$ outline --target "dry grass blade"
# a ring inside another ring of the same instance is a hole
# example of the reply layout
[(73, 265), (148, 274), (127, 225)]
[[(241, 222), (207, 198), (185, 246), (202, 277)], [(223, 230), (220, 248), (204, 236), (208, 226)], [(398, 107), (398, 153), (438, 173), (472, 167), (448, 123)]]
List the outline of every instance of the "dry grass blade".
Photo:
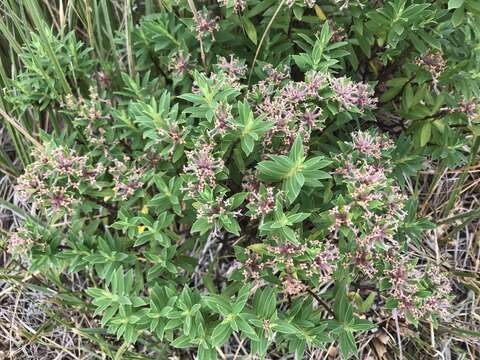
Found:
[[(255, 54), (251, 67), (249, 75), (248, 83), (250, 84), (251, 79), (256, 62), (262, 46), (269, 31), (275, 20), (277, 16), (284, 4), (286, 0), (282, 0), (279, 4), (262, 35), (262, 36), (256, 50)], [(191, 1), (193, 0), (188, 0)]]
[[(96, 358), (95, 353), (95, 345), (86, 341), (84, 337), (60, 323), (56, 322), (52, 312), (57, 312), (61, 309), (55, 307), (50, 301), (37, 290), (31, 289), (27, 286), (28, 278), (24, 278), (18, 281), (3, 275), (0, 281), (0, 357), (5, 356), (9, 359), (37, 360), (42, 359), (79, 359), (84, 360)], [(79, 314), (72, 314), (76, 321), (81, 321)]]
[(134, 63), (132, 45), (131, 40), (132, 26), (133, 28), (132, 19), (132, 15), (131, 4), (130, 0), (125, 0), (124, 16), (125, 30), (125, 36), (127, 56), (129, 75), (133, 78), (135, 74), (135, 67)]
[(38, 149), (43, 151), (44, 149), (43, 145), (32, 136), (31, 135), (28, 131), (19, 124), (19, 122), (6, 113), (3, 109), (0, 108), (0, 115), (11, 125), (23, 135), (25, 136), (25, 138), (38, 148)]

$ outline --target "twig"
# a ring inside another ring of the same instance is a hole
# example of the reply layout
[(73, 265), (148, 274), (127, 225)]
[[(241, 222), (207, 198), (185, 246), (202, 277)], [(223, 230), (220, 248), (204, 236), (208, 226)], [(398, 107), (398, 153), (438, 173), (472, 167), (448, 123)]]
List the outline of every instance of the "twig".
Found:
[[(198, 16), (198, 12), (194, 3), (193, 0), (187, 0), (189, 7), (193, 14), (195, 22), (197, 25), (199, 23)], [(200, 44), (201, 56), (203, 66), (205, 66), (205, 55), (202, 38), (200, 36), (199, 39), (198, 38)]]
[(398, 314), (396, 309), (393, 310), (393, 315), (395, 322), (397, 339), (399, 350), (399, 356), (400, 360), (403, 360), (403, 352), (401, 340), (399, 323), (398, 320)]
[(319, 303), (326, 309), (329, 314), (335, 317), (335, 316), (334, 312), (333, 312), (328, 304), (324, 301), (316, 294), (310, 289), (307, 289), (308, 293), (312, 295), (318, 303)]

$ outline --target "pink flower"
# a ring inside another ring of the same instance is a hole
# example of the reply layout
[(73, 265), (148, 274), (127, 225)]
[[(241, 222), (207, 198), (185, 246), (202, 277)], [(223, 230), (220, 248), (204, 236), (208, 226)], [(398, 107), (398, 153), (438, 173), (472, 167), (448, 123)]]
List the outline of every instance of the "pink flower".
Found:
[(462, 100), (461, 101), (458, 108), (453, 109), (453, 111), (465, 113), (469, 121), (475, 121), (480, 119), (480, 109), (478, 103), (475, 99), (472, 99), (468, 101)]
[(213, 189), (216, 185), (216, 174), (223, 170), (224, 164), (223, 159), (216, 159), (211, 153), (214, 147), (214, 144), (204, 144), (191, 151), (186, 151), (188, 162), (184, 167), (184, 172), (192, 176), (193, 180), (190, 184), (189, 194), (193, 195), (197, 192), (202, 192), (208, 184)]
[(169, 70), (173, 72), (173, 74), (178, 75), (176, 76), (181, 76), (185, 75), (188, 71), (188, 70), (191, 65), (190, 56), (187, 52), (186, 56), (182, 50), (180, 50), (172, 57), (170, 62), (168, 66)]
[(212, 130), (208, 131), (209, 135), (212, 137), (218, 134), (223, 136), (227, 130), (236, 128), (236, 124), (232, 121), (233, 119), (231, 113), (231, 105), (224, 103), (220, 103), (215, 110), (215, 114), (214, 118), (215, 126)]
[(322, 250), (315, 255), (313, 267), (318, 273), (320, 277), (320, 281), (326, 282), (330, 280), (334, 270), (335, 270), (336, 264), (339, 258), (339, 252), (337, 246), (329, 242), (322, 245)]
[(135, 191), (143, 187), (144, 184), (142, 180), (143, 175), (145, 170), (141, 168), (137, 168), (132, 164), (128, 164), (129, 159), (126, 155), (123, 162), (117, 159), (113, 159), (114, 165), (110, 167), (109, 171), (113, 178), (114, 184), (113, 190), (117, 197), (121, 198), (122, 200), (126, 200), (130, 197), (134, 195)]
[(371, 156), (379, 160), (382, 154), (380, 151), (390, 149), (393, 147), (393, 142), (389, 139), (385, 139), (377, 135), (373, 135), (367, 131), (358, 131), (352, 134), (352, 144), (353, 148), (359, 151), (367, 156)]
[(312, 110), (313, 109), (306, 109), (301, 119), (302, 124), (308, 128), (313, 129), (317, 127), (317, 118), (321, 116), (322, 112), (322, 108), (317, 107)]
[[(246, 9), (247, 1), (245, 0), (233, 0), (233, 8), (235, 13), (238, 14), (242, 12)], [(223, 6), (228, 6), (229, 0), (218, 0), (219, 3)]]
[(284, 293), (291, 296), (304, 292), (309, 288), (299, 280), (290, 275), (287, 275), (284, 279), (283, 281)]
[(289, 78), (290, 77), (289, 73), (290, 69), (287, 65), (284, 66), (283, 71), (275, 68), (270, 64), (268, 64), (263, 67), (263, 71), (267, 74), (267, 80), (268, 82), (272, 82), (277, 85), (278, 85), (284, 80)]
[(247, 70), (247, 66), (243, 64), (237, 59), (232, 55), (230, 55), (230, 59), (228, 60), (224, 57), (218, 57), (219, 62), (217, 63), (217, 67), (227, 75), (228, 77), (238, 81), (241, 77), (245, 76)]
[(438, 82), (438, 79), (444, 70), (446, 66), (446, 62), (443, 57), (441, 53), (439, 52), (434, 53), (429, 50), (427, 53), (415, 59), (415, 63), (420, 66), (426, 69), (431, 75), (433, 80), (434, 86), (436, 86)]
[(10, 233), (7, 243), (8, 248), (8, 252), (13, 253), (14, 253), (29, 246), (32, 242), (32, 239), (25, 228), (19, 228), (16, 232)]
[(199, 12), (194, 20), (195, 20), (195, 29), (197, 33), (197, 39), (200, 40), (210, 35), (214, 41), (214, 32), (219, 31), (218, 17), (212, 18), (214, 19), (209, 19), (206, 12)]
[(331, 88), (335, 95), (336, 100), (339, 101), (340, 105), (347, 110), (349, 110), (353, 107), (357, 107), (362, 112), (368, 107), (375, 108), (378, 100), (372, 96), (374, 92), (369, 89), (367, 84), (363, 83), (355, 83), (345, 77), (339, 78), (330, 78), (330, 84)]

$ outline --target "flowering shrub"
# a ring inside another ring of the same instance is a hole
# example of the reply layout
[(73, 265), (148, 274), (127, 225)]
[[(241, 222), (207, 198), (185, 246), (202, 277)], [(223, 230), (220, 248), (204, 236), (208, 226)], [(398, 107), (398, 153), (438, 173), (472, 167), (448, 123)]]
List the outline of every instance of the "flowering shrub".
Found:
[[(360, 1), (334, 1), (322, 8), (314, 1), (225, 1), (192, 9), (191, 1), (165, 5), (169, 10), (141, 19), (128, 40), (118, 33), (116, 44), (134, 43), (119, 52), (137, 65), (136, 74), (115, 76), (115, 65), (88, 78), (94, 63), (71, 34), (54, 49), (63, 62), (83, 61), (79, 71), (66, 71), (66, 88), (56, 89), (53, 99), (41, 95), (44, 77), (29, 67), (29, 50), (46, 59), (35, 35), (33, 50), (24, 49), (25, 68), (8, 102), (19, 109), (52, 109), (65, 123), (41, 135), (43, 147), (31, 153), (32, 161), (17, 180), (17, 193), (41, 222), (27, 217), (24, 227), (10, 235), (9, 248), (12, 253), (29, 253), (32, 271), (53, 270), (57, 275), (66, 270), (86, 279), (87, 287), (80, 297), (86, 299), (100, 327), (128, 345), (153, 339), (178, 349), (193, 348), (199, 359), (215, 359), (232, 337), (241, 338), (252, 357), (265, 358), (272, 350), (302, 358), (304, 351), (336, 344), (344, 358), (357, 354), (356, 335), (381, 328), (388, 317), (413, 326), (449, 316), (451, 282), (436, 263), (415, 255), (408, 246), (434, 224), (416, 217), (416, 204), (404, 183), (421, 166), (424, 156), (463, 162), (461, 133), (478, 132), (478, 106), (471, 91), (449, 79), (449, 64), (462, 56), (435, 32), (447, 32), (436, 23), (447, 22), (468, 27), (479, 7), (473, 1), (449, 2), (450, 10), (427, 2), (395, 1), (376, 6)], [(405, 120), (403, 138), (370, 125), (377, 119), (380, 126), (386, 111)], [(267, 42), (257, 36), (254, 22), (273, 32)], [(279, 13), (280, 21), (291, 18), (290, 26), (280, 31), (270, 27)], [(471, 63), (458, 61), (459, 72), (472, 72)], [(232, 41), (231, 29), (242, 29), (242, 40)], [(315, 27), (326, 11), (333, 20)], [(297, 45), (293, 53), (281, 44), (286, 41)], [(462, 35), (455, 31), (450, 42), (461, 41)], [(29, 93), (25, 87), (30, 80), (36, 84)], [(413, 61), (403, 63), (406, 51)], [(269, 48), (259, 57), (261, 46)], [(374, 309), (382, 319), (372, 317)], [(52, 45), (60, 41), (52, 35)]]

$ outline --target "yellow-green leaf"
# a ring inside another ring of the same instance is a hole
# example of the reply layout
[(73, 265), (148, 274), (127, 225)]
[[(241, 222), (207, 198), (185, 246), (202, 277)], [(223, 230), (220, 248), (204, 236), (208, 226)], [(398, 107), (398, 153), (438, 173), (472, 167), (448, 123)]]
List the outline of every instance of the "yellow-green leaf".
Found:
[(431, 131), (432, 127), (430, 122), (426, 122), (422, 127), (420, 131), (420, 146), (423, 147), (428, 143), (431, 137)]
[(251, 20), (245, 17), (243, 17), (242, 20), (244, 29), (247, 36), (252, 42), (252, 43), (256, 45), (257, 43), (257, 32), (255, 27)]
[(319, 5), (315, 5), (314, 8), (316, 14), (319, 18), (319, 19), (323, 21), (327, 20), (327, 18), (325, 14)]

